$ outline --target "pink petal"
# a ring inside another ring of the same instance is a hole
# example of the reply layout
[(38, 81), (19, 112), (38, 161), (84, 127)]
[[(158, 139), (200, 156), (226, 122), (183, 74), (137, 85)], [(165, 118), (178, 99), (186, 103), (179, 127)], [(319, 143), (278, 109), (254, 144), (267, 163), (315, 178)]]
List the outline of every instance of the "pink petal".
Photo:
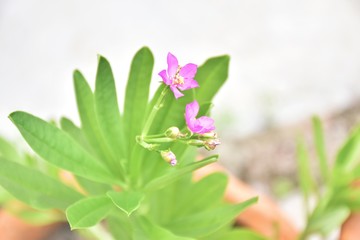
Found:
[(198, 82), (196, 80), (192, 79), (185, 79), (184, 82), (184, 84), (178, 86), (179, 89), (183, 91), (184, 90), (190, 89), (193, 88), (199, 87)]
[(178, 61), (176, 57), (169, 52), (167, 56), (168, 71), (168, 75), (171, 77), (175, 76), (177, 70), (179, 65), (178, 66)]
[(194, 78), (195, 75), (197, 71), (197, 65), (190, 63), (188, 64), (187, 64), (181, 68), (180, 72), (180, 76), (184, 77), (185, 78)]
[(186, 105), (185, 114), (185, 118), (188, 119), (195, 118), (197, 115), (199, 111), (199, 105), (197, 101), (195, 99), (194, 101)]
[(170, 85), (172, 82), (168, 77), (166, 73), (166, 70), (162, 70), (158, 75), (162, 77), (163, 81), (166, 85)]
[(184, 117), (186, 118), (186, 123), (188, 127), (192, 132), (196, 132), (197, 128), (196, 127), (196, 123), (197, 121), (194, 116), (194, 118), (188, 118)]
[(200, 133), (205, 133), (215, 130), (214, 121), (212, 118), (205, 116), (203, 116), (197, 119), (199, 125), (203, 128)]
[(180, 96), (181, 97), (185, 95), (181, 93), (175, 86), (171, 85), (170, 84), (170, 88), (174, 94), (174, 95), (177, 100)]

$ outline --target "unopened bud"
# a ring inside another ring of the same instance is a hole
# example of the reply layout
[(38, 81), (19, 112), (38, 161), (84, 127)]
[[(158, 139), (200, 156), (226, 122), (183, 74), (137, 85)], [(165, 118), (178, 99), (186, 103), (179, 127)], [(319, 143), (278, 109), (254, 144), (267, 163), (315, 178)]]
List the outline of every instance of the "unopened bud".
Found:
[(207, 150), (213, 150), (217, 147), (216, 146), (221, 144), (222, 143), (218, 140), (220, 139), (215, 138), (217, 139), (212, 139), (205, 141), (204, 146)]
[(187, 144), (194, 146), (200, 147), (204, 146), (204, 141), (202, 140), (192, 139), (188, 141), (187, 140)]
[(175, 166), (177, 164), (177, 160), (175, 155), (172, 151), (168, 150), (164, 150), (166, 151), (161, 151), (160, 153), (162, 158), (168, 163), (173, 166)]
[(167, 129), (165, 133), (166, 136), (170, 138), (175, 139), (181, 134), (179, 128), (175, 127), (171, 127)]
[(200, 135), (202, 139), (205, 138), (209, 138), (213, 139), (217, 138), (217, 133), (215, 132), (207, 132), (209, 133), (205, 133)]

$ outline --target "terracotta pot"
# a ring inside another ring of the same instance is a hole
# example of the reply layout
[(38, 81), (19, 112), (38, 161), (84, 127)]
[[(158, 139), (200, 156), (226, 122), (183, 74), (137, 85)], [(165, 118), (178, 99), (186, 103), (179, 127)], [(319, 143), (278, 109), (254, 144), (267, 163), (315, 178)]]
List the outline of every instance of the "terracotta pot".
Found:
[(289, 221), (276, 204), (268, 197), (258, 193), (248, 185), (238, 180), (238, 179), (217, 163), (214, 163), (196, 171), (194, 177), (197, 180), (213, 172), (225, 172), (229, 177), (229, 182), (225, 193), (225, 197), (228, 202), (235, 203), (242, 202), (252, 197), (259, 196), (259, 200), (258, 203), (250, 207), (239, 215), (236, 219), (237, 223), (246, 226), (267, 237), (278, 240), (297, 240), (299, 233), (291, 221)]
[(340, 239), (341, 240), (356, 240), (360, 239), (360, 213), (352, 213), (342, 226), (341, 228)]
[(38, 240), (43, 239), (48, 236), (56, 230), (60, 225), (59, 223), (52, 224), (44, 226), (35, 226), (25, 222), (18, 218), (12, 215), (4, 210), (0, 210), (0, 240)]

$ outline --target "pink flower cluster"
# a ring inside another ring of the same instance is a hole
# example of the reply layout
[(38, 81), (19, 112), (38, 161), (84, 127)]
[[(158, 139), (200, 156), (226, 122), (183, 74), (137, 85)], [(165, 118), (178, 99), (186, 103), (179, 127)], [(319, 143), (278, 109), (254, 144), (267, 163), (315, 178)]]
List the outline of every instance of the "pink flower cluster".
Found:
[[(179, 65), (176, 57), (169, 52), (167, 58), (168, 70), (162, 70), (159, 74), (160, 77), (162, 77), (164, 83), (169, 86), (173, 93), (176, 99), (177, 99), (185, 95), (180, 91), (187, 90), (193, 88), (199, 87), (198, 83), (194, 78), (197, 71), (197, 65), (191, 63), (187, 64), (183, 67)], [(185, 117), (186, 123), (190, 131), (194, 133), (201, 134), (207, 133), (215, 130), (214, 121), (212, 118), (206, 116), (202, 116), (197, 119), (196, 118), (199, 111), (199, 105), (196, 100), (191, 103), (187, 104), (185, 111)]]

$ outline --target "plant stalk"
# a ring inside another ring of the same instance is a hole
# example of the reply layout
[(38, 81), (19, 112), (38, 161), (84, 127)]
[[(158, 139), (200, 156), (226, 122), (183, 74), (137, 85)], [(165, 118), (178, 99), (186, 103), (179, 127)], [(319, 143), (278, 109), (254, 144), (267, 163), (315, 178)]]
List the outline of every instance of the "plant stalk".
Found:
[(143, 130), (141, 134), (141, 138), (144, 138), (148, 133), (156, 115), (156, 114), (161, 107), (163, 101), (170, 87), (166, 86), (165, 87), (162, 91), (156, 103), (152, 109), (146, 122), (144, 126)]

